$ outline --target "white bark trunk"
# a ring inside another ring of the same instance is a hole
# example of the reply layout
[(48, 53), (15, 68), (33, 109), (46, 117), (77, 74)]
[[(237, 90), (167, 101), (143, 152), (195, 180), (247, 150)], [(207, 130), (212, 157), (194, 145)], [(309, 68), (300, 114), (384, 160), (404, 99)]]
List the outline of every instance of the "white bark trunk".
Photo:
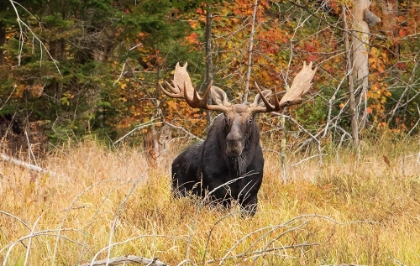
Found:
[(363, 110), (356, 111), (357, 115), (362, 112), (362, 117), (357, 118), (360, 124), (359, 129), (363, 128), (366, 123), (367, 116), (365, 109), (367, 102), (366, 94), (368, 89), (368, 81), (369, 69), (368, 64), (369, 42), (369, 35), (370, 31), (367, 23), (364, 19), (365, 10), (368, 9), (371, 3), (369, 0), (354, 0), (353, 12), (352, 35), (352, 49), (353, 59), (352, 66), (353, 70), (352, 75), (356, 90), (358, 92), (357, 105), (358, 107), (363, 106)]

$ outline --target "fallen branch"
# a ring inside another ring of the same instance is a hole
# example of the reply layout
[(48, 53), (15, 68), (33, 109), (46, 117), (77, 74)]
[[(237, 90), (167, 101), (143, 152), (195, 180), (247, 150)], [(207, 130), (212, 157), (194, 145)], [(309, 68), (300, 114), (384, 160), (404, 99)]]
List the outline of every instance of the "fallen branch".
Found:
[(80, 265), (81, 266), (96, 266), (107, 265), (111, 266), (116, 265), (127, 263), (134, 263), (153, 266), (164, 266), (168, 265), (162, 262), (157, 259), (149, 259), (137, 256), (131, 255), (127, 255), (129, 256), (116, 257), (108, 259), (101, 260), (93, 262)]
[(0, 153), (0, 159), (4, 161), (9, 162), (16, 165), (21, 166), (25, 168), (30, 170), (44, 173), (48, 173), (52, 174), (52, 172), (50, 172), (38, 166), (30, 164), (20, 160), (16, 159), (4, 154)]

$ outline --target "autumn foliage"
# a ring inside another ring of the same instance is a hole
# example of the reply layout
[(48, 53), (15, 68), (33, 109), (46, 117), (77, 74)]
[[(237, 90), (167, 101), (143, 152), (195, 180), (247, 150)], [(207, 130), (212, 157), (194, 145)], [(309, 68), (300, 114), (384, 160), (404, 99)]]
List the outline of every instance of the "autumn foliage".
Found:
[[(285, 90), (303, 61), (313, 61), (321, 67), (314, 79), (312, 94), (302, 107), (288, 109), (288, 114), (297, 119), (309, 133), (336, 141), (347, 138), (345, 132), (349, 131), (347, 80), (348, 73), (344, 40), (344, 19), (349, 19), (353, 2), (336, 0), (295, 3), (290, 1), (254, 1), (236, 0), (211, 2), (212, 21), (211, 40), (205, 40), (206, 2), (190, 1), (149, 0), (140, 2), (91, 0), (84, 4), (71, 1), (61, 4), (44, 5), (44, 1), (25, 1), (22, 5), (11, 2), (1, 3), (3, 18), (0, 22), (0, 70), (0, 118), (4, 126), (0, 129), (5, 139), (22, 136), (30, 123), (40, 121), (45, 125), (42, 132), (53, 144), (73, 138), (78, 139), (85, 135), (94, 134), (113, 142), (137, 126), (154, 121), (168, 121), (198, 136), (205, 135), (205, 112), (188, 108), (185, 103), (164, 97), (159, 91), (157, 84), (163, 80), (170, 80), (176, 61), (188, 62), (193, 82), (198, 89), (203, 90), (205, 65), (204, 51), (206, 42), (211, 42), (215, 84), (223, 88), (233, 100), (241, 101), (247, 83), (250, 88), (250, 102), (255, 92), (254, 81), (264, 88)], [(359, 102), (367, 114), (369, 123), (361, 132), (369, 136), (389, 131), (400, 134), (412, 134), (417, 132), (419, 119), (418, 52), (420, 48), (418, 32), (419, 4), (409, 1), (388, 1), (389, 6), (374, 2), (371, 9), (385, 19), (371, 30), (369, 57), (370, 76), (366, 102)], [(262, 116), (262, 130), (271, 130), (279, 124), (279, 116)], [(248, 61), (251, 34), (254, 34), (251, 65)], [(297, 130), (296, 124), (288, 121), (291, 130)], [(144, 135), (145, 128), (132, 136)], [(255, 16), (253, 20), (254, 3), (257, 3)], [(308, 138), (308, 134), (302, 134), (298, 137)], [(250, 68), (250, 81), (246, 76)]]

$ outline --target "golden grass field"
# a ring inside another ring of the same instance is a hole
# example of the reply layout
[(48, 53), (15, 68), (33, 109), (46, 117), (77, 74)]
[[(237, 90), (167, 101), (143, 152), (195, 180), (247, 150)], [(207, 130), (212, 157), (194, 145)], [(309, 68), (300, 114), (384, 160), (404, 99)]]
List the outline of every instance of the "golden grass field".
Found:
[(265, 151), (266, 164), (264, 179), (259, 195), (259, 209), (254, 218), (241, 218), (237, 208), (223, 210), (199, 204), (198, 200), (172, 198), (170, 188), (170, 164), (179, 149), (170, 153), (157, 168), (148, 167), (141, 149), (121, 147), (112, 151), (94, 141), (86, 141), (82, 144), (56, 149), (37, 163), (52, 173), (42, 174), (0, 161), (0, 260), (5, 265), (77, 265), (120, 256), (133, 255), (150, 259), (154, 258), (171, 265), (420, 265), (420, 177), (419, 140), (386, 141), (363, 145), (361, 151), (325, 149), (322, 166), (316, 156), (302, 162), (312, 154), (289, 155), (286, 162), (289, 183), (283, 184), (281, 177), (282, 170), (275, 152)]

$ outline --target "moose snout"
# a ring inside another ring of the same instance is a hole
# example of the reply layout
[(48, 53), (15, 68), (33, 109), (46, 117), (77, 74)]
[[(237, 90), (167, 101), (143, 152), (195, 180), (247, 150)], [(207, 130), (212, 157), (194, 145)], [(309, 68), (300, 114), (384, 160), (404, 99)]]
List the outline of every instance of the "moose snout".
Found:
[(229, 156), (233, 157), (237, 157), (241, 155), (243, 150), (243, 143), (241, 138), (227, 138), (226, 141), (226, 154)]
[(241, 123), (237, 121), (234, 121), (231, 127), (229, 132), (226, 137), (226, 154), (229, 156), (233, 157), (237, 157), (241, 155), (244, 148), (244, 135), (241, 129)]

